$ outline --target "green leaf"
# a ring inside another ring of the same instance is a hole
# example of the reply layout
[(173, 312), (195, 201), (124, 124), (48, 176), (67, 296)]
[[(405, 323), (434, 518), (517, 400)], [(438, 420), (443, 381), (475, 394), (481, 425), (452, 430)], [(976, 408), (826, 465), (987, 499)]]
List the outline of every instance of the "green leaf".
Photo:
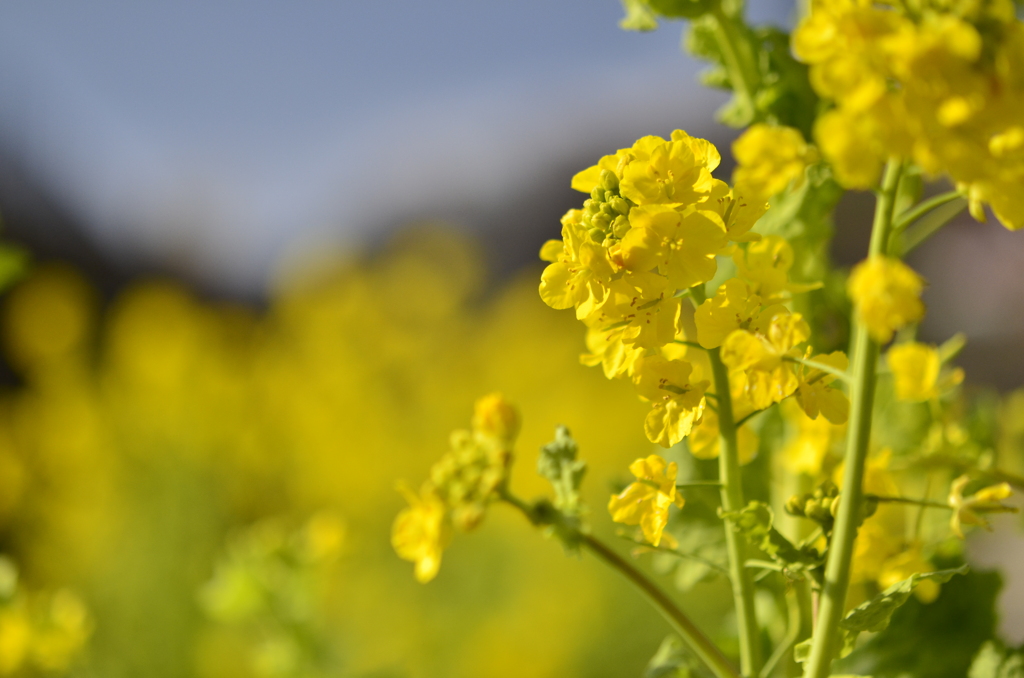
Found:
[(908, 600), (914, 590), (922, 581), (931, 580), (940, 583), (948, 582), (956, 574), (966, 574), (970, 569), (965, 565), (958, 568), (926, 573), (916, 574), (890, 587), (870, 600), (851, 610), (840, 623), (842, 648), (839, 656), (846, 656), (852, 651), (858, 636), (862, 631), (879, 632), (888, 627), (894, 612)]
[(651, 9), (660, 16), (671, 19), (695, 19), (707, 13), (711, 10), (715, 0), (647, 0)]
[[(943, 585), (940, 595), (934, 602), (925, 604), (913, 597), (894, 614), (888, 628), (872, 637), (835, 666), (837, 671), (852, 673), (869, 673), (879, 678), (895, 678), (903, 676), (926, 676), (930, 678), (962, 678), (967, 675), (972, 660), (984, 643), (994, 636), (996, 623), (995, 604), (1002, 584), (998, 572), (980, 572), (972, 571)], [(927, 652), (920, 651), (926, 646)]]
[(746, 507), (736, 512), (723, 512), (722, 517), (733, 521), (734, 528), (746, 537), (749, 542), (780, 564), (798, 569), (819, 566), (822, 561), (817, 552), (810, 549), (800, 549), (795, 546), (773, 526), (774, 516), (771, 508), (763, 502), (751, 501)]
[(983, 646), (972, 662), (968, 674), (968, 678), (1024, 678), (1024, 655), (1021, 651), (1009, 652), (994, 641), (989, 641)]
[(693, 661), (689, 653), (679, 638), (675, 634), (665, 638), (650, 661), (644, 673), (644, 678), (688, 678), (692, 675)]
[(652, 31), (658, 28), (658, 24), (655, 15), (645, 0), (622, 0), (623, 8), (625, 12), (625, 16), (620, 20), (619, 25), (621, 29), (642, 32)]

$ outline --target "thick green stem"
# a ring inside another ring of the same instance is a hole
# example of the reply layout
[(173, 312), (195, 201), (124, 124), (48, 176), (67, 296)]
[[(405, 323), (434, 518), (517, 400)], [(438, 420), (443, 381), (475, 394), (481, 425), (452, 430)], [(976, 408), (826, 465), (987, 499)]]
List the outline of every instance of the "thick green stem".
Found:
[[(843, 476), (839, 506), (825, 570), (825, 579), (811, 651), (806, 668), (805, 678), (827, 678), (837, 648), (839, 624), (843, 616), (850, 578), (852, 556), (864, 498), (863, 485), (864, 469), (869, 447), (879, 345), (869, 335), (866, 326), (858, 322), (854, 333), (850, 415)], [(878, 195), (868, 256), (886, 253), (892, 221), (895, 195), (902, 167), (899, 162), (891, 160), (886, 167), (882, 188)]]
[(624, 558), (591, 535), (583, 533), (581, 543), (592, 553), (607, 564), (618, 571), (643, 593), (665, 618), (698, 658), (708, 667), (717, 678), (740, 678), (740, 676), (714, 643), (684, 614), (666, 594)]
[[(762, 664), (761, 648), (755, 610), (754, 574), (744, 565), (747, 561), (746, 542), (735, 526), (733, 520), (727, 518), (725, 528), (726, 543), (739, 637), (741, 669), (744, 676), (753, 677), (759, 674)], [(719, 348), (707, 350), (712, 370), (713, 383), (718, 403), (717, 412), (720, 439), (719, 478), (722, 510), (726, 513), (737, 512), (744, 507), (737, 437), (737, 428), (733, 414), (728, 370), (721, 359)], [(705, 301), (706, 293), (702, 285), (691, 288), (691, 297), (696, 307)]]
[[(752, 573), (745, 567), (747, 544), (731, 519), (726, 519), (726, 543), (739, 632), (741, 669), (744, 676), (758, 676), (762, 662), (755, 608), (754, 586)], [(719, 348), (709, 351), (715, 388), (719, 396), (718, 419), (720, 436), (719, 479), (721, 483), (721, 501), (723, 512), (728, 513), (740, 511), (744, 506), (736, 428), (733, 416), (727, 367), (721, 361)]]
[(743, 104), (750, 122), (753, 122), (756, 114), (755, 97), (760, 76), (758, 71), (756, 57), (749, 43), (740, 34), (740, 27), (735, 19), (727, 14), (717, 2), (710, 13), (714, 20), (715, 35), (735, 94)]

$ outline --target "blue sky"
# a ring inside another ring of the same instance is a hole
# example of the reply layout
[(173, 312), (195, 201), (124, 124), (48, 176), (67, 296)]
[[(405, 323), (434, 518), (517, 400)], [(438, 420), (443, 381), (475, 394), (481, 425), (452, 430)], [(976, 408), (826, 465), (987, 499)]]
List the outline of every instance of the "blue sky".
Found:
[[(458, 218), (528, 184), (538, 170), (591, 149), (612, 149), (648, 132), (666, 134), (676, 126), (708, 130), (711, 111), (723, 100), (696, 84), (697, 65), (679, 51), (680, 23), (649, 34), (626, 33), (616, 26), (622, 12), (616, 0), (580, 0), (333, 2), (318, 0), (207, 2), (58, 2), (6, 0), (0, 12), (0, 148), (25, 166), (33, 177), (88, 226), (101, 246), (120, 256), (156, 259), (232, 289), (259, 290), (284, 251), (325, 241), (357, 245), (383, 224), (410, 217)], [(761, 16), (785, 18), (788, 2), (757, 2)]]

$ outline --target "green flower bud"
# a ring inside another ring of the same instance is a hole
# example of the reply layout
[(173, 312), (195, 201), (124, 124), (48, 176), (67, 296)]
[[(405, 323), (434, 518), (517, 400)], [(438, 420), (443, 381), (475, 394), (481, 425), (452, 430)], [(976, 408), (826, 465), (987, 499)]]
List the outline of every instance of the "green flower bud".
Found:
[(804, 509), (805, 498), (798, 495), (793, 495), (785, 502), (785, 511), (791, 515), (798, 516), (805, 516), (805, 507)]
[(615, 237), (621, 239), (630, 229), (630, 224), (627, 217), (619, 215), (612, 223), (611, 229)]
[(602, 170), (600, 174), (600, 184), (606, 191), (613, 192), (617, 192), (619, 185), (619, 181), (617, 176), (612, 172), (608, 170)]
[(618, 196), (612, 196), (607, 203), (610, 208), (621, 215), (627, 215), (630, 208), (628, 202), (624, 199)]
[(588, 232), (588, 236), (590, 240), (596, 243), (602, 243), (605, 238), (605, 231), (599, 228), (593, 228)]
[(591, 194), (591, 198), (595, 201), (599, 203), (605, 202), (606, 198), (606, 190), (598, 186), (592, 190)]

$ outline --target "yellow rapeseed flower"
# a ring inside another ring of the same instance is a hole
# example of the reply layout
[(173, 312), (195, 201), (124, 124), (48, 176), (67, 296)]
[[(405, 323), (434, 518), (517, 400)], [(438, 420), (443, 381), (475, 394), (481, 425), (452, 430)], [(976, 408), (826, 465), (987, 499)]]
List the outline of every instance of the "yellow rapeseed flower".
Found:
[(676, 489), (677, 466), (675, 462), (667, 463), (660, 455), (651, 455), (646, 458), (637, 459), (629, 467), (637, 481), (629, 485), (620, 493), (612, 496), (607, 507), (614, 521), (628, 525), (639, 525), (645, 539), (654, 546), (659, 545), (668, 520), (670, 506), (674, 504), (681, 509), (684, 504), (684, 499)]
[(795, 392), (800, 384), (792, 363), (785, 358), (801, 357), (796, 346), (810, 338), (810, 329), (800, 314), (781, 313), (773, 317), (765, 333), (757, 333), (746, 330), (736, 330), (727, 337), (721, 348), (721, 358), (737, 380), (736, 389), (741, 391), (756, 410), (764, 409), (775, 402), (779, 402)]
[(960, 538), (965, 538), (962, 529), (962, 525), (977, 525), (987, 530), (992, 530), (991, 526), (983, 514), (1001, 512), (1018, 512), (1017, 508), (999, 503), (1011, 496), (1012, 492), (1010, 485), (1005, 482), (983, 488), (966, 498), (963, 493), (971, 478), (965, 475), (955, 479), (951, 485), (948, 501), (949, 505), (954, 511), (950, 525), (953, 532)]
[(962, 382), (965, 374), (959, 367), (943, 374), (940, 353), (935, 347), (916, 342), (907, 342), (893, 347), (888, 351), (887, 361), (893, 375), (896, 395), (899, 400), (921, 402), (937, 398), (946, 391)]
[[(720, 434), (717, 414), (709, 409), (705, 409), (701, 419), (693, 428), (687, 440), (689, 449), (693, 456), (699, 459), (716, 459), (720, 453)], [(753, 460), (758, 452), (759, 438), (749, 426), (744, 425), (737, 428), (737, 435), (738, 455), (740, 464), (746, 464)], [(738, 409), (734, 414), (738, 420), (748, 413)]]
[(698, 342), (705, 348), (711, 349), (720, 346), (727, 336), (732, 332), (739, 329), (749, 329), (756, 332), (765, 333), (772, 318), (776, 315), (787, 312), (782, 305), (772, 305), (766, 308), (762, 307), (761, 297), (753, 292), (751, 285), (737, 278), (731, 278), (720, 286), (714, 297), (706, 300), (695, 310), (694, 319), (696, 325)]
[(598, 243), (591, 241), (580, 223), (581, 215), (580, 210), (571, 210), (562, 219), (562, 241), (560, 249), (556, 241), (550, 241), (542, 247), (541, 258), (551, 262), (543, 271), (539, 289), (541, 298), (551, 307), (557, 309), (577, 308), (577, 318), (582, 319), (594, 313), (607, 297), (607, 284), (615, 271), (605, 249)]
[(439, 570), (443, 550), (450, 540), (450, 529), (447, 523), (447, 512), (444, 502), (433, 493), (426, 485), (419, 495), (403, 484), (398, 487), (410, 505), (396, 516), (392, 530), (391, 543), (397, 554), (402, 558), (415, 564), (414, 572), (417, 580), (422, 583), (428, 582), (436, 576)]
[(920, 321), (924, 317), (925, 308), (920, 298), (925, 282), (910, 268), (897, 259), (881, 255), (875, 255), (855, 266), (848, 281), (848, 292), (855, 305), (858, 322), (864, 323), (875, 342), (886, 343), (891, 339), (894, 332), (908, 324)]
[[(849, 401), (846, 395), (834, 387), (836, 376), (826, 371), (803, 364), (798, 372), (799, 385), (797, 391), (797, 401), (806, 414), (814, 420), (820, 413), (831, 423), (839, 425), (846, 423), (849, 412)], [(828, 354), (812, 356), (809, 348), (805, 357), (844, 373), (848, 367), (848, 359), (844, 352), (838, 351)]]
[(765, 200), (783, 191), (791, 184), (799, 185), (803, 180), (806, 167), (817, 160), (815, 149), (805, 141), (799, 130), (789, 127), (757, 123), (748, 128), (733, 144), (731, 149), (738, 165), (732, 177), (738, 193), (752, 200)]
[(718, 214), (712, 211), (686, 209), (681, 212), (670, 205), (648, 205), (633, 208), (629, 217), (631, 228), (621, 241), (621, 256), (624, 267), (631, 271), (649, 271), (656, 267), (674, 289), (683, 289), (710, 280), (718, 270), (715, 258), (728, 244), (728, 235), (724, 224)]
[(639, 395), (653, 405), (645, 421), (645, 431), (650, 441), (667, 448), (677, 443), (689, 434), (694, 424), (703, 413), (706, 402), (704, 394), (708, 385), (707, 381), (691, 382), (692, 365), (685, 360), (668, 360), (658, 355), (641, 358), (634, 367), (633, 380)]

